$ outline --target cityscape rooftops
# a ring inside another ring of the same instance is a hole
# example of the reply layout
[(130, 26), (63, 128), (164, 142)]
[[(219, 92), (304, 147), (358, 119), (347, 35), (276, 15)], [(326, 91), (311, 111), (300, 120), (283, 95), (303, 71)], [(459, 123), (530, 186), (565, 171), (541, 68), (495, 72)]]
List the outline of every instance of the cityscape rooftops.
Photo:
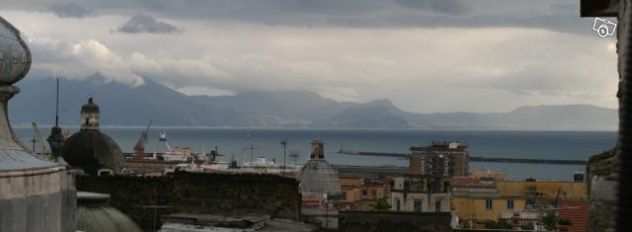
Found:
[(206, 214), (172, 214), (165, 217), (166, 223), (164, 223), (160, 231), (161, 232), (219, 232), (223, 231), (228, 232), (252, 231), (269, 232), (307, 232), (317, 230), (314, 226), (286, 219), (273, 219), (266, 215), (248, 215), (237, 217), (229, 217), (220, 215)]

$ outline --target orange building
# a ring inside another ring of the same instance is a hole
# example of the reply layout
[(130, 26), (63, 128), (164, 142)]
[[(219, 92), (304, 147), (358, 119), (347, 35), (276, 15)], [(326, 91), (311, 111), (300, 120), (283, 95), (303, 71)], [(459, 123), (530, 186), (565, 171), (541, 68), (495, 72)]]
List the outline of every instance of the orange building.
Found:
[(344, 198), (337, 204), (339, 209), (358, 210), (372, 210), (375, 203), (379, 200), (387, 197), (390, 191), (390, 186), (387, 179), (370, 179), (353, 176), (340, 176), (339, 179)]

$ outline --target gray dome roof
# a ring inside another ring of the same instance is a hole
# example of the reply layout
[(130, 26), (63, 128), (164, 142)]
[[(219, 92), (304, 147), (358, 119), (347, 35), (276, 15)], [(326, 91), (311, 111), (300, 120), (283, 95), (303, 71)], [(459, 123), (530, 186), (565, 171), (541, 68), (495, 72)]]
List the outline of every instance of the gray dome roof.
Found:
[(112, 169), (115, 173), (119, 173), (123, 166), (125, 161), (121, 150), (117, 143), (112, 138), (98, 130), (88, 129), (83, 129), (73, 135), (65, 141), (62, 153), (64, 159), (72, 168), (81, 168), (86, 173), (92, 175), (96, 175), (99, 169), (105, 168)]
[(329, 195), (334, 195), (341, 194), (341, 189), (339, 181), (338, 174), (337, 170), (332, 166), (325, 160), (309, 160), (303, 167), (299, 176), (300, 184), (302, 192), (315, 193), (326, 193)]
[(0, 149), (0, 172), (4, 171), (25, 170), (32, 169), (45, 168), (59, 166), (61, 165), (54, 163), (42, 160), (36, 158), (31, 154), (23, 150)]
[(105, 194), (79, 192), (77, 195), (78, 204), (77, 215), (77, 230), (89, 232), (142, 232), (138, 225), (127, 216), (120, 211), (108, 205), (109, 195)]

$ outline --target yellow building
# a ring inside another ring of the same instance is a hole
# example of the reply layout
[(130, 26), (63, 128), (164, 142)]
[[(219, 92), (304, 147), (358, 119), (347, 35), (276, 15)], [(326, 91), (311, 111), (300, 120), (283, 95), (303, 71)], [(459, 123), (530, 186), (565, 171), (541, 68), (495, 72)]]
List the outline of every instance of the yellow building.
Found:
[(500, 219), (513, 219), (519, 216), (519, 220), (536, 220), (539, 214), (535, 209), (540, 206), (552, 206), (557, 202), (563, 200), (568, 200), (579, 201), (586, 200), (586, 187), (584, 183), (576, 182), (550, 181), (496, 181), (491, 178), (461, 177), (455, 177), (452, 181), (452, 195), (451, 204), (452, 210), (462, 223), (493, 221), (497, 221)]
[(498, 181), (498, 186), (499, 190), (508, 194), (518, 195), (523, 194), (536, 194), (537, 200), (552, 201), (559, 200), (582, 201), (587, 200), (586, 184), (582, 182), (556, 181)]
[(461, 177), (453, 178), (452, 185), (452, 195), (451, 206), (454, 213), (462, 221), (495, 221), (503, 214), (518, 212), (526, 207), (526, 199), (523, 194), (516, 192), (508, 192), (502, 191), (502, 188), (498, 188), (498, 183), (490, 178)]

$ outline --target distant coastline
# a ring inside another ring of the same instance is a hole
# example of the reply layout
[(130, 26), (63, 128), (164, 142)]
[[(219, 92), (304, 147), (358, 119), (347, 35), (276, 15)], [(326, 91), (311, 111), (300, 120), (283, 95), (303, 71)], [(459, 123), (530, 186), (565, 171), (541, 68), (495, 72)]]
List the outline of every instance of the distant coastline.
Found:
[[(175, 126), (153, 125), (152, 124), (151, 129), (189, 129), (193, 130), (198, 129), (239, 130), (277, 130), (300, 131), (372, 131), (417, 131), (440, 132), (512, 132), (617, 132), (617, 129), (597, 129), (591, 130), (575, 129), (560, 129), (554, 130), (534, 129), (528, 130), (530, 129), (433, 129), (411, 128), (331, 128), (321, 127), (317, 128), (305, 127), (247, 127), (225, 126)], [(148, 125), (101, 125), (100, 127), (104, 129), (145, 129)], [(25, 129), (32, 128), (31, 123), (14, 123), (11, 127), (18, 129)], [(68, 125), (60, 125), (60, 127), (70, 129), (79, 129), (79, 124), (70, 124)], [(52, 128), (54, 124), (38, 124), (38, 127), (43, 128)]]

